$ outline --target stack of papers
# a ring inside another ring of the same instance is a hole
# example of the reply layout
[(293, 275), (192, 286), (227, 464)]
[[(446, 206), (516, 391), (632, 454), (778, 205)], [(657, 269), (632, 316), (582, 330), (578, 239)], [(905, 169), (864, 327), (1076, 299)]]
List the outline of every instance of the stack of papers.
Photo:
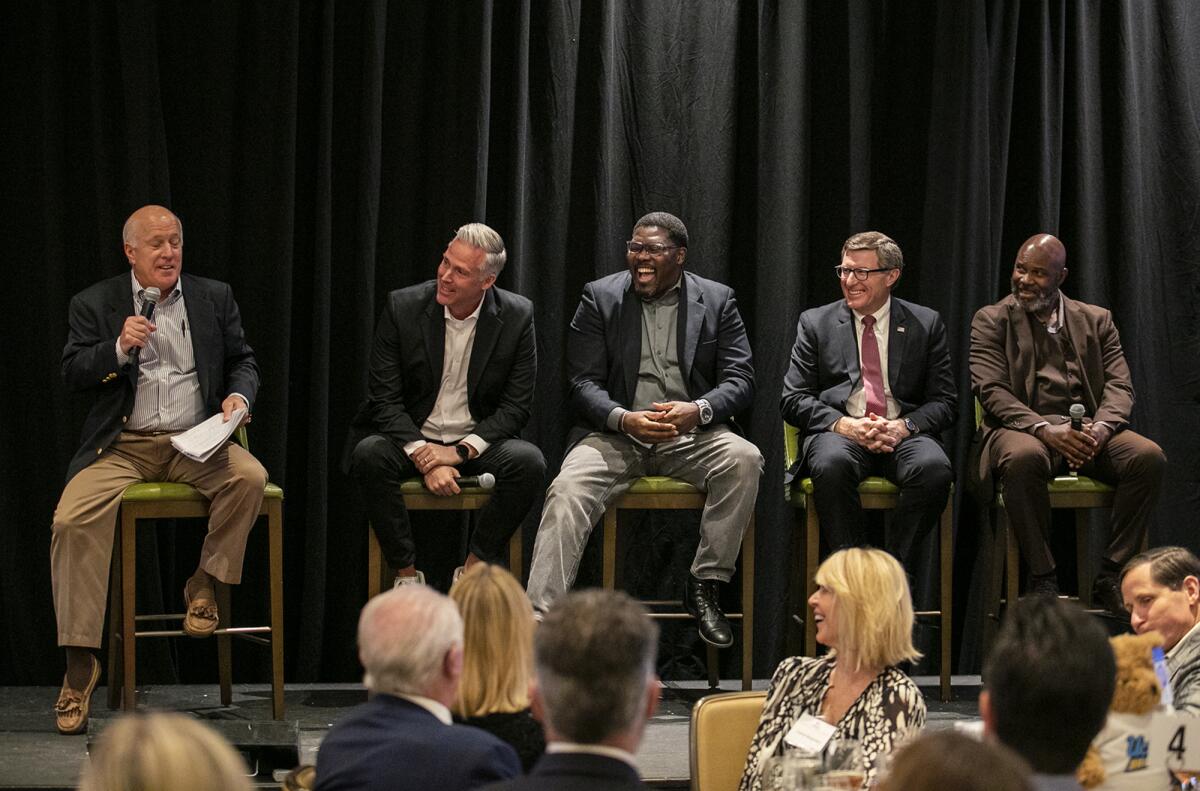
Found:
[(187, 431), (172, 437), (171, 442), (174, 448), (187, 457), (199, 462), (205, 462), (227, 441), (241, 424), (248, 411), (244, 407), (234, 411), (227, 422), (223, 420), (223, 414), (218, 413)]

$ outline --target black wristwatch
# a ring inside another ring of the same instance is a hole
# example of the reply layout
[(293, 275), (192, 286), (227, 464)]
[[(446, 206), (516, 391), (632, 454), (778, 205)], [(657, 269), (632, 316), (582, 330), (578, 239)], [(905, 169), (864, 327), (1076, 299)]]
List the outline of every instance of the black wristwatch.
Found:
[(470, 447), (465, 443), (460, 442), (454, 446), (455, 450), (459, 457), (461, 462), (465, 462), (469, 460), (470, 456)]
[(915, 435), (919, 434), (920, 430), (919, 428), (912, 419), (907, 417), (903, 419), (906, 427), (911, 435)]

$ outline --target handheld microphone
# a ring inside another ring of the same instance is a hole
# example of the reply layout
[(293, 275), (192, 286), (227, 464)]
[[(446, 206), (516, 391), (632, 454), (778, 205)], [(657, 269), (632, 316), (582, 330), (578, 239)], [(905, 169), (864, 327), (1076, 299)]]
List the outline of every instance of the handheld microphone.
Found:
[(1084, 430), (1082, 420), (1085, 415), (1086, 410), (1083, 404), (1079, 403), (1073, 403), (1069, 410), (1071, 430), (1080, 431)]
[(471, 488), (477, 488), (489, 490), (494, 488), (496, 481), (495, 476), (491, 473), (483, 473), (477, 476), (461, 476), (455, 480), (460, 489)]
[[(143, 305), (140, 315), (151, 320), (156, 304), (162, 294), (157, 287), (147, 287), (143, 293)], [(142, 346), (134, 346), (129, 353), (129, 361), (131, 365), (138, 365)]]

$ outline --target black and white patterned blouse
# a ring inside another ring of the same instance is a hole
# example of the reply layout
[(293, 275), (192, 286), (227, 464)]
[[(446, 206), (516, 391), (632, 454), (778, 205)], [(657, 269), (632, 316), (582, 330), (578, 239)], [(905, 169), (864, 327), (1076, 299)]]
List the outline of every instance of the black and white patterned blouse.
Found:
[[(854, 738), (860, 741), (869, 782), (874, 776), (878, 758), (889, 753), (895, 745), (918, 732), (925, 725), (926, 705), (922, 693), (909, 677), (894, 667), (888, 667), (871, 682), (850, 707), (838, 723), (834, 738)], [(829, 687), (829, 679), (837, 659), (827, 656), (821, 658), (791, 657), (780, 663), (771, 681), (760, 722), (751, 744), (739, 791), (761, 791), (761, 762), (779, 752), (783, 737), (803, 713), (819, 717), (823, 699)]]

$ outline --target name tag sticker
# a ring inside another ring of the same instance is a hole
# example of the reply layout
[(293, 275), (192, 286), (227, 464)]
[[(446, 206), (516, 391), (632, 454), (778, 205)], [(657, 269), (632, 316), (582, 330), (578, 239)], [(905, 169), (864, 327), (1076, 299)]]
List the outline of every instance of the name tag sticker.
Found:
[(1149, 751), (1147, 763), (1151, 766), (1166, 766), (1169, 770), (1189, 772), (1200, 770), (1200, 719), (1191, 716), (1175, 713), (1165, 714), (1156, 714), (1152, 717), (1149, 732)]
[(784, 738), (785, 742), (791, 746), (815, 754), (822, 752), (836, 731), (836, 727), (818, 718), (806, 713), (802, 715), (793, 725)]

